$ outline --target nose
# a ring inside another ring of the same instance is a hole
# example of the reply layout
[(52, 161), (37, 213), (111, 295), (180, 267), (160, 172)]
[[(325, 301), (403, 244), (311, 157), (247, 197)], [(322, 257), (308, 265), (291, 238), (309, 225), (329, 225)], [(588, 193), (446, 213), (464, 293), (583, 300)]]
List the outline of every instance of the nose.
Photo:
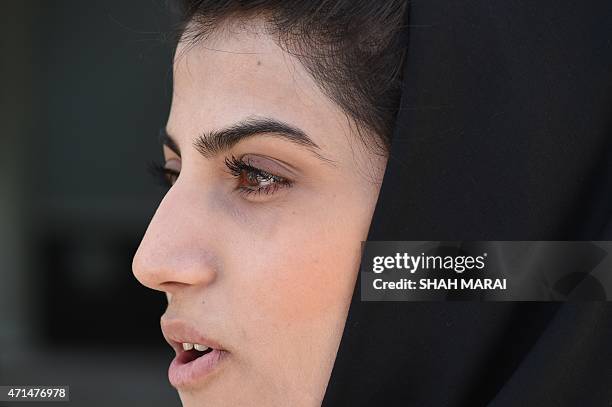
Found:
[(204, 286), (212, 284), (216, 278), (219, 262), (214, 254), (215, 250), (212, 246), (214, 239), (207, 231), (215, 230), (214, 225), (206, 224), (210, 217), (204, 216), (202, 208), (198, 208), (196, 203), (178, 189), (178, 182), (166, 195), (160, 204), (148, 227), (139, 247), (133, 259), (132, 266), (133, 273), (138, 281), (145, 286), (155, 290), (162, 291), (173, 294), (179, 289), (189, 286)]

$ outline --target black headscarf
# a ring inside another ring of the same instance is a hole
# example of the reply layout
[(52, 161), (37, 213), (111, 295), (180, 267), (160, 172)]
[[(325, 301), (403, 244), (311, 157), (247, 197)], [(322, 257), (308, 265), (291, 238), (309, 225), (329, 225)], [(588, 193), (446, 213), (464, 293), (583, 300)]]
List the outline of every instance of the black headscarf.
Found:
[[(403, 93), (387, 169), (368, 240), (612, 240), (612, 1), (581, 2), (552, 0), (538, 1), (460, 1), (427, 0), (409, 2), (407, 58), (403, 74)], [(440, 406), (449, 407), (564, 406), (607, 407), (612, 404), (612, 305), (608, 302), (424, 302), (361, 302), (358, 281), (323, 406)]]

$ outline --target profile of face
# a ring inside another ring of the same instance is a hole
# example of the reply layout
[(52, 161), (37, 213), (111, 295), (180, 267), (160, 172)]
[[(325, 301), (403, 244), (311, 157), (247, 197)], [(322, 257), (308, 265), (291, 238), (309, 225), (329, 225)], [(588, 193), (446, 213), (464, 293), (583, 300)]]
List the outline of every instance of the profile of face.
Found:
[(163, 334), (177, 352), (168, 374), (184, 406), (320, 406), (336, 356), (358, 272), (362, 242), (366, 239), (387, 159), (371, 151), (359, 138), (352, 120), (324, 92), (295, 57), (279, 46), (257, 21), (240, 25), (228, 23), (197, 43), (180, 42), (175, 56), (173, 99), (164, 142), (165, 172), (172, 185), (160, 204), (133, 259), (133, 273), (143, 285), (167, 294), (168, 306), (161, 320)]

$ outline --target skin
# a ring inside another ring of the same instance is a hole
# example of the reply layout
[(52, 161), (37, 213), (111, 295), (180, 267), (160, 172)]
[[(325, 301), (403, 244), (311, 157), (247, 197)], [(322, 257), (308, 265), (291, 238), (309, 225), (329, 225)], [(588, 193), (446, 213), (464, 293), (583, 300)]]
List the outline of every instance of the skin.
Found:
[[(133, 260), (133, 273), (144, 286), (167, 293), (168, 305), (164, 318), (185, 320), (229, 351), (228, 356), (213, 374), (194, 387), (177, 389), (184, 406), (320, 406), (338, 349), (358, 271), (361, 242), (366, 239), (387, 158), (375, 154), (358, 141), (354, 126), (343, 111), (327, 97), (295, 58), (281, 49), (257, 22), (218, 28), (213, 35), (193, 45), (179, 44), (174, 63), (174, 90), (167, 130), (180, 149), (180, 156), (164, 146), (165, 166), (180, 171), (180, 175), (159, 206)], [(199, 134), (231, 125), (248, 117), (271, 117), (301, 129), (319, 148), (308, 148), (268, 134), (255, 135), (211, 156), (204, 156), (192, 145)], [(288, 178), (292, 183), (267, 194), (246, 194), (237, 189), (242, 183), (227, 170), (224, 160), (229, 157), (253, 157), (253, 161), (275, 175)], [(277, 166), (278, 161), (291, 165), (291, 170)]]

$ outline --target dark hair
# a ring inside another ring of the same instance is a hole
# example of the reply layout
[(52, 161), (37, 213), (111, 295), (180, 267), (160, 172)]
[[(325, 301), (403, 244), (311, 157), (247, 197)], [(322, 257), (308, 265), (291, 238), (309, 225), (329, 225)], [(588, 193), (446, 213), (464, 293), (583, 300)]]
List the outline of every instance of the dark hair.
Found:
[[(374, 142), (375, 151), (384, 153), (388, 151), (401, 91), (401, 69), (405, 56), (405, 46), (403, 38), (403, 20), (408, 0), (184, 0), (182, 4), (183, 22), (180, 32), (183, 41), (197, 41), (210, 33), (227, 19), (261, 18), (278, 45), (296, 57), (327, 96), (337, 104), (356, 123), (358, 132), (364, 142)], [(365, 133), (373, 133), (375, 137), (365, 137)]]

